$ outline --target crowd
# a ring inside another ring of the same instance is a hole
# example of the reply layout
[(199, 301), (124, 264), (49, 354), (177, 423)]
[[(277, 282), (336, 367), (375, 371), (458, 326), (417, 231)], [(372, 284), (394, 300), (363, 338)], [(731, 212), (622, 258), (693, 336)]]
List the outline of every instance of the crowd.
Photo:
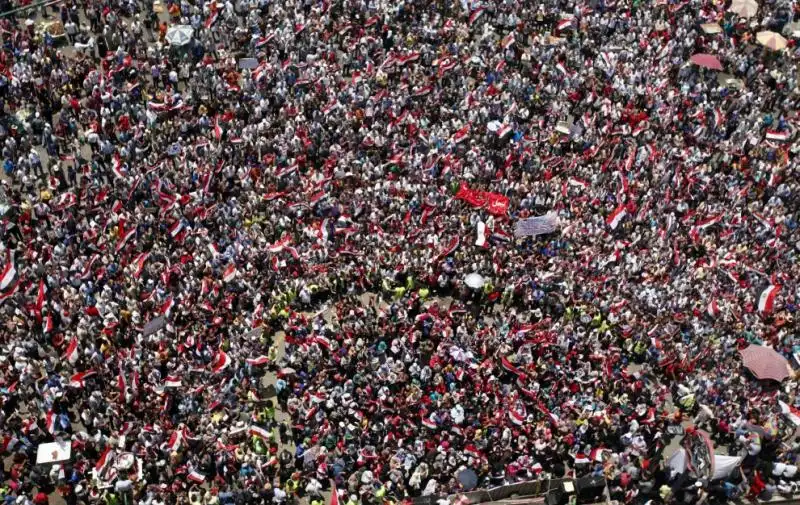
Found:
[[(12, 10), (27, 2), (2, 1), (0, 76), (2, 157), (0, 281), (0, 431), (3, 459), (0, 496), (7, 503), (197, 504), (323, 502), (326, 491), (346, 505), (371, 505), (521, 481), (591, 474), (606, 476), (611, 497), (626, 503), (689, 503), (794, 493), (798, 450), (786, 412), (800, 406), (793, 375), (778, 385), (757, 380), (743, 368), (737, 351), (751, 343), (769, 345), (791, 360), (800, 349), (794, 319), (800, 292), (797, 129), (800, 4), (792, 0), (766, 1), (748, 13), (738, 0), (586, 0), (504, 1), (266, 0), (65, 0), (24, 12)], [(707, 430), (720, 450), (745, 456), (740, 470), (726, 480), (689, 482), (670, 473), (661, 456), (671, 437), (692, 422)], [(557, 217), (557, 230), (534, 236), (514, 236), (525, 218)], [(71, 458), (37, 465), (38, 445), (55, 441), (71, 445)], [(786, 46), (764, 47), (760, 31), (784, 33)], [(722, 71), (693, 64), (691, 57), (707, 53), (718, 59)], [(191, 26), (191, 41), (175, 42), (177, 26)], [(483, 277), (479, 286), (464, 283), (470, 273)], [(56, 21), (64, 34), (41, 28)]]

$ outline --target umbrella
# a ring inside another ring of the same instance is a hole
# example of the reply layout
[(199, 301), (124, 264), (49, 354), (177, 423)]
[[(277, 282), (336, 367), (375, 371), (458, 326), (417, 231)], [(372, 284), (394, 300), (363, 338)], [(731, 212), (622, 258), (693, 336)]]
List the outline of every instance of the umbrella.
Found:
[(463, 489), (467, 491), (474, 489), (477, 485), (477, 475), (474, 470), (468, 468), (463, 470), (458, 473), (457, 477)]
[(780, 382), (789, 376), (788, 361), (773, 349), (769, 347), (757, 345), (751, 345), (740, 352), (743, 361), (743, 365), (748, 369), (759, 379), (771, 379)]
[(189, 25), (177, 25), (168, 29), (165, 38), (170, 45), (178, 47), (188, 44), (192, 38), (193, 32), (193, 28)]
[(477, 273), (472, 273), (467, 275), (464, 280), (465, 284), (470, 287), (474, 289), (480, 289), (485, 283), (484, 277)]
[(762, 45), (772, 50), (777, 51), (784, 49), (787, 45), (787, 40), (779, 34), (771, 31), (764, 31), (757, 33), (756, 37), (758, 42)]
[(728, 10), (740, 16), (745, 18), (749, 18), (755, 15), (758, 9), (758, 3), (754, 0), (733, 0), (729, 9)]
[(717, 23), (707, 23), (705, 24), (701, 24), (701, 28), (705, 34), (713, 34), (720, 33), (722, 30), (721, 26)]
[(702, 67), (714, 70), (722, 70), (722, 64), (716, 56), (709, 54), (703, 53), (699, 53), (694, 55), (690, 59), (690, 61), (695, 64)]

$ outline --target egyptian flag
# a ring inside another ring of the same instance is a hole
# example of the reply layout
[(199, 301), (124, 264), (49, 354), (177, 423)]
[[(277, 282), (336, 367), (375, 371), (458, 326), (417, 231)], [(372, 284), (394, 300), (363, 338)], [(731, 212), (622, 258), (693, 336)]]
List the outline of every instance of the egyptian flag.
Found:
[(120, 398), (124, 400), (126, 392), (127, 386), (127, 381), (121, 366), (120, 366), (118, 371), (118, 375), (117, 384), (120, 394)]
[(256, 358), (248, 358), (246, 361), (248, 365), (253, 366), (262, 366), (270, 362), (269, 358), (267, 356), (261, 355)]
[(707, 314), (711, 317), (715, 318), (719, 315), (720, 311), (719, 306), (717, 300), (713, 300), (708, 304), (707, 309)]
[(505, 49), (506, 49), (515, 43), (515, 35), (513, 31), (506, 36), (502, 39), (501, 44), (504, 50)]
[(466, 125), (454, 133), (451, 139), (454, 143), (459, 143), (468, 138), (470, 129), (470, 125), (466, 123)]
[(556, 31), (561, 31), (572, 28), (575, 20), (573, 17), (563, 19), (559, 20), (556, 26)]
[(43, 334), (46, 335), (52, 332), (54, 328), (54, 326), (53, 319), (51, 314), (47, 314), (44, 321), (43, 328)]
[(7, 262), (3, 268), (0, 278), (0, 292), (5, 296), (3, 297), (9, 296), (15, 292), (19, 282), (18, 274), (14, 261), (11, 257), (10, 253), (7, 249), (6, 256)]
[(54, 204), (54, 208), (60, 211), (68, 208), (74, 206), (77, 202), (77, 196), (72, 192), (65, 192), (60, 195)]
[(270, 435), (269, 431), (261, 427), (255, 425), (251, 425), (248, 432), (252, 436), (260, 438), (264, 440), (270, 440)]
[(485, 9), (485, 8), (481, 7), (474, 10), (470, 13), (470, 14), (468, 23), (471, 27), (477, 19), (482, 15)]
[(580, 452), (575, 454), (574, 459), (574, 464), (576, 465), (587, 464), (591, 463), (591, 460), (590, 455), (588, 455), (582, 452)]
[(325, 242), (327, 242), (329, 237), (328, 224), (328, 218), (324, 218), (321, 222), (318, 230), (317, 237), (321, 239)]
[(75, 388), (81, 388), (87, 385), (85, 380), (98, 374), (93, 370), (88, 370), (84, 372), (79, 372), (69, 378), (69, 385)]
[(167, 314), (174, 306), (175, 304), (174, 299), (170, 294), (160, 308), (160, 313), (163, 314)]
[(168, 441), (166, 446), (169, 452), (175, 452), (179, 450), (182, 445), (184, 438), (184, 433), (182, 429), (178, 429), (173, 432), (170, 437)]
[(35, 307), (35, 314), (38, 321), (41, 321), (42, 315), (42, 311), (44, 304), (47, 289), (43, 279), (40, 279), (38, 288), (37, 293), (37, 297)]
[[(132, 238), (136, 234), (137, 230), (137, 226), (133, 226), (126, 231), (122, 231), (116, 248), (116, 252), (118, 252), (124, 247), (128, 240)], [(122, 222), (119, 228), (123, 229)]]
[(105, 449), (97, 461), (95, 465), (95, 471), (97, 475), (102, 474), (106, 467), (110, 464), (113, 459), (113, 452), (109, 445)]
[(506, 357), (501, 357), (501, 365), (504, 370), (517, 376), (518, 377), (526, 377), (526, 374), (513, 365)]
[(51, 409), (46, 415), (45, 422), (47, 432), (52, 435), (55, 433), (57, 416)]
[(581, 179), (573, 177), (568, 178), (568, 184), (573, 187), (577, 187), (581, 189), (587, 189), (589, 185), (587, 182)]
[(206, 478), (204, 475), (194, 470), (192, 470), (187, 477), (188, 480), (198, 484), (201, 484), (205, 482)]
[(223, 273), (223, 281), (226, 282), (230, 282), (234, 280), (237, 271), (235, 266), (234, 264), (230, 264), (225, 270)]
[(256, 49), (260, 48), (264, 46), (271, 40), (275, 37), (275, 33), (270, 33), (255, 40), (255, 47)]
[(229, 356), (225, 352), (220, 349), (213, 359), (212, 364), (212, 373), (219, 373), (225, 369), (231, 364), (231, 360)]
[(165, 379), (164, 383), (164, 387), (178, 388), (182, 386), (182, 381), (180, 376), (170, 375)]
[(774, 284), (767, 287), (761, 294), (759, 298), (758, 307), (758, 311), (763, 314), (769, 314), (773, 311), (775, 299), (777, 294), (780, 289), (780, 286)]
[(523, 403), (517, 401), (516, 405), (509, 410), (509, 418), (514, 425), (520, 426), (524, 424), (526, 420), (527, 416), (526, 408)]
[(443, 258), (448, 256), (454, 252), (458, 247), (460, 243), (460, 237), (456, 236), (451, 239), (446, 245), (444, 249), (439, 253), (438, 258)]
[(112, 171), (117, 178), (122, 179), (126, 178), (126, 176), (121, 158), (119, 153), (115, 151), (114, 158), (112, 164)]
[(422, 425), (429, 429), (434, 430), (438, 429), (438, 424), (433, 420), (428, 417), (423, 417), (422, 421)]
[(723, 214), (719, 214), (700, 221), (694, 226), (697, 230), (701, 231), (718, 223), (722, 220)]
[(626, 207), (621, 204), (606, 218), (606, 222), (611, 228), (613, 231), (618, 226), (627, 214)]
[(63, 357), (73, 366), (77, 361), (79, 357), (78, 348), (78, 341), (76, 336), (73, 336), (70, 341)]
[(219, 16), (219, 10), (216, 6), (216, 3), (211, 3), (211, 12), (207, 19), (205, 20), (204, 24), (204, 28), (207, 30), (213, 25), (215, 24)]
[(182, 219), (178, 219), (169, 227), (169, 231), (170, 235), (175, 240), (182, 231), (184, 227)]
[(791, 135), (789, 131), (784, 131), (768, 130), (766, 134), (766, 139), (768, 140), (785, 141), (789, 139)]
[(133, 262), (136, 266), (136, 268), (133, 274), (134, 278), (139, 278), (144, 268), (146, 262), (149, 257), (150, 252), (144, 252), (136, 256)]
[(513, 130), (511, 126), (504, 124), (497, 130), (497, 134), (499, 138), (503, 138), (509, 134), (512, 133)]
[(464, 449), (464, 452), (469, 456), (475, 459), (479, 459), (481, 458), (481, 454), (479, 450), (477, 449), (475, 445), (471, 444), (467, 444)]

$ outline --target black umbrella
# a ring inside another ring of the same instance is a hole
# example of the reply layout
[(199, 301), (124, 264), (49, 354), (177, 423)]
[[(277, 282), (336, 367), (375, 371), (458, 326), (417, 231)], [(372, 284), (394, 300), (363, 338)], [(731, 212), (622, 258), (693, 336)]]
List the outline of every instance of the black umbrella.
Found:
[(467, 491), (474, 489), (477, 485), (478, 477), (474, 470), (470, 469), (464, 469), (458, 473), (457, 477), (463, 489)]

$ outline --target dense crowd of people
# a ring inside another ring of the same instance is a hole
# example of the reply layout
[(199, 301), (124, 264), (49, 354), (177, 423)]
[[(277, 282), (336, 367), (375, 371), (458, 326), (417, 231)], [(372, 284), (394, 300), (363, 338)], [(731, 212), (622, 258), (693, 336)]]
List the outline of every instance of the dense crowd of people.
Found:
[[(751, 343), (769, 345), (795, 362), (799, 265), (797, 145), (799, 4), (790, 0), (766, 1), (748, 13), (746, 0), (609, 0), (521, 2), (482, 0), (440, 1), (66, 0), (29, 10), (4, 0), (0, 57), (0, 136), (3, 154), (0, 303), (0, 432), (5, 463), (0, 474), (0, 495), (6, 503), (205, 504), (292, 502), (299, 498), (321, 505), (331, 490), (342, 505), (370, 505), (548, 478), (604, 475), (611, 497), (625, 503), (689, 503), (795, 493), (798, 445), (790, 434), (798, 399), (793, 374), (781, 383), (758, 380), (743, 368), (738, 351)], [(664, 447), (690, 422), (708, 431), (719, 452), (743, 455), (742, 467), (725, 479), (686, 481), (664, 465)], [(37, 464), (39, 445), (56, 441), (71, 445), (71, 457)], [(716, 58), (722, 70), (694, 64), (698, 53)], [(179, 26), (192, 28), (189, 42), (173, 38)], [(764, 43), (763, 30), (786, 35)]]

